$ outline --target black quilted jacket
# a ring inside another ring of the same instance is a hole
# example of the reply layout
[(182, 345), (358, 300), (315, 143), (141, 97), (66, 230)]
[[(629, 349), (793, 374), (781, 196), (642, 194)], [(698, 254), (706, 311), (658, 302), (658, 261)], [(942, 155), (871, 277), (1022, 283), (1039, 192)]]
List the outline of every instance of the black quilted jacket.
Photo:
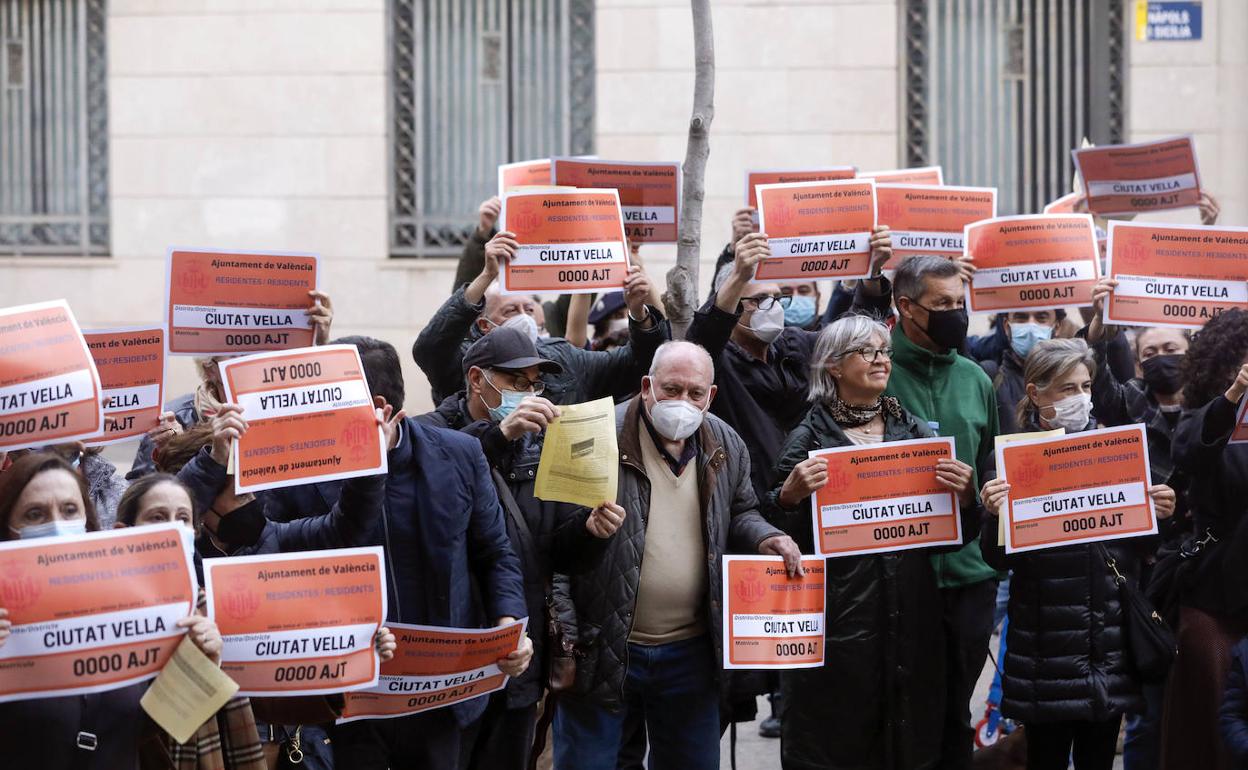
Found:
[[(607, 551), (595, 569), (570, 577), (570, 590), (577, 621), (577, 660), (576, 683), (569, 696), (616, 711), (621, 707), (623, 685), (627, 668), (627, 640), (631, 631), (649, 510), (650, 486), (641, 460), (640, 443), (639, 418), (640, 396), (617, 408), (616, 419), (620, 458), (617, 501), (628, 513), (620, 529), (608, 543)], [(783, 533), (763, 520), (750, 477), (749, 454), (740, 437), (721, 420), (708, 413), (698, 434), (699, 454), (696, 460), (704, 522), (703, 530), (708, 587), (704, 608), (713, 643), (716, 665), (722, 660), (721, 595), (721, 556), (726, 553), (757, 553), (760, 542)]]

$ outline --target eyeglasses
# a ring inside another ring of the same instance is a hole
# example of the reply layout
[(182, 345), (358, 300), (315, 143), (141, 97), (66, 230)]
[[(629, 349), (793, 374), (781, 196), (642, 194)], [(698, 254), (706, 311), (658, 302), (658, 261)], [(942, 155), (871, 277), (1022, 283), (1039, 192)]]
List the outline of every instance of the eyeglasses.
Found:
[(753, 296), (741, 298), (743, 302), (757, 310), (765, 311), (770, 309), (774, 304), (778, 302), (782, 308), (788, 308), (792, 299), (792, 295), (771, 295), (762, 294)]
[(535, 396), (543, 393), (546, 385), (542, 380), (532, 381), (523, 375), (504, 371), (494, 370), (495, 376), (499, 378), (501, 388), (488, 374), (484, 377), (494, 389), (500, 392), (504, 389), (530, 393)]
[(870, 347), (863, 347), (850, 350), (840, 356), (843, 357), (847, 356), (853, 353), (859, 354), (866, 363), (875, 363), (881, 355), (890, 361), (893, 354), (893, 348), (889, 347), (882, 347), (878, 348)]

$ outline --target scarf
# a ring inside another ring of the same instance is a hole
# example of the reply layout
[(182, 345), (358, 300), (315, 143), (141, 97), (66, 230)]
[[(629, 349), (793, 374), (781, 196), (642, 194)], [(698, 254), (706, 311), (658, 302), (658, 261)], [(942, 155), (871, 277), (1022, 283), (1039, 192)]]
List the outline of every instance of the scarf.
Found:
[(203, 422), (209, 421), (212, 415), (219, 411), (222, 403), (212, 394), (204, 383), (200, 383), (196, 389), (193, 402), (194, 408), (199, 420)]
[(828, 407), (833, 420), (842, 427), (856, 427), (868, 423), (882, 412), (891, 416), (896, 419), (901, 419), (902, 413), (899, 401), (895, 398), (888, 396), (879, 397), (874, 404), (865, 407), (847, 404), (834, 393), (830, 399)]

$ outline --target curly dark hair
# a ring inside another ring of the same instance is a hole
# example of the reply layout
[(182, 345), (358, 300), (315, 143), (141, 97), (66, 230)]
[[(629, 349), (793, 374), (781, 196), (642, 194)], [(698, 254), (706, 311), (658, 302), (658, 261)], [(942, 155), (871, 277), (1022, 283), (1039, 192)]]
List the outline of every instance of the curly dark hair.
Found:
[(1193, 335), (1190, 346), (1185, 357), (1183, 370), (1184, 386), (1184, 406), (1188, 409), (1198, 409), (1224, 393), (1234, 380), (1235, 376), (1248, 354), (1248, 313), (1234, 307), (1214, 317), (1201, 329)]

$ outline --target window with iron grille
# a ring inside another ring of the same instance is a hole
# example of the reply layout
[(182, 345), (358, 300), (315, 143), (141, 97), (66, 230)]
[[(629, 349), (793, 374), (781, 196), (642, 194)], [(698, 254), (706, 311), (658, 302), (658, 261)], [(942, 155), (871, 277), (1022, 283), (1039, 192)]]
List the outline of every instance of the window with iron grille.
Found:
[(392, 257), (457, 256), (475, 224), (478, 203), (497, 192), (497, 165), (507, 162), (567, 154), (588, 154), (593, 147), (594, 73), (593, 0), (390, 0), (390, 113), (391, 129), (390, 250)]
[(1085, 137), (1097, 145), (1123, 141), (1125, 32), (1123, 2), (1099, 0), (905, 0), (902, 24), (905, 108), (904, 155), (908, 165), (942, 164), (947, 184), (997, 186), (999, 214), (1039, 213), (1045, 204), (1071, 191), (1074, 171), (1070, 153)]
[(106, 57), (106, 0), (5, 0), (0, 3), (0, 255), (107, 255), (109, 247)]

